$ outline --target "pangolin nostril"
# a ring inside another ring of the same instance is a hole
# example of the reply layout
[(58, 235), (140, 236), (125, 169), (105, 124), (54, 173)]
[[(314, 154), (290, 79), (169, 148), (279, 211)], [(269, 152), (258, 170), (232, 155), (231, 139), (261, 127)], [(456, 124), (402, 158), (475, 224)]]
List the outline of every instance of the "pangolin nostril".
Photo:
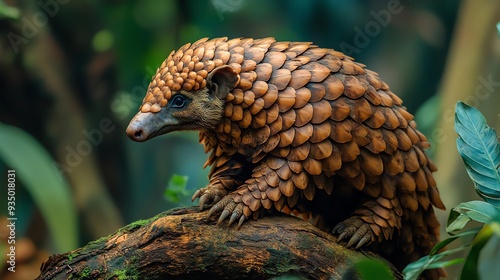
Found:
[(131, 140), (142, 142), (145, 134), (143, 130), (144, 129), (139, 128), (136, 126), (132, 124), (130, 124), (128, 128), (127, 126), (126, 133)]
[(134, 137), (137, 139), (141, 139), (142, 137), (143, 131), (141, 130), (139, 130), (134, 133)]

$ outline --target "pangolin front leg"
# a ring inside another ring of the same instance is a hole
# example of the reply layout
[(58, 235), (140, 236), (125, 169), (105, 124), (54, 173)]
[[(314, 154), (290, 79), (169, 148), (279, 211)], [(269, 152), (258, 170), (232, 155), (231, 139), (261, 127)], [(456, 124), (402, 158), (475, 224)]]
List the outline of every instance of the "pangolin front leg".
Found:
[(365, 245), (369, 245), (373, 242), (379, 242), (392, 239), (394, 229), (401, 229), (401, 220), (402, 210), (397, 199), (388, 199), (381, 196), (373, 200), (363, 203), (361, 207), (354, 212), (354, 215), (337, 224), (332, 231), (333, 234), (338, 234), (338, 241), (347, 240), (347, 247), (353, 246), (357, 249)]
[(219, 202), (220, 200), (230, 192), (235, 190), (243, 183), (242, 174), (243, 163), (235, 159), (219, 158), (214, 161), (212, 169), (209, 175), (210, 180), (207, 186), (196, 191), (192, 197), (192, 201), (199, 197), (199, 206), (201, 210), (206, 204), (211, 204)]
[(259, 218), (265, 210), (276, 209), (281, 210), (287, 201), (285, 196), (281, 194), (280, 183), (284, 181), (278, 176), (277, 167), (286, 164), (286, 160), (272, 157), (269, 157), (256, 166), (253, 170), (251, 177), (234, 191), (224, 197), (211, 208), (209, 212), (209, 216), (219, 212), (221, 212), (218, 223), (220, 223), (229, 217), (228, 227), (238, 219), (238, 228), (246, 220), (252, 217), (255, 219)]

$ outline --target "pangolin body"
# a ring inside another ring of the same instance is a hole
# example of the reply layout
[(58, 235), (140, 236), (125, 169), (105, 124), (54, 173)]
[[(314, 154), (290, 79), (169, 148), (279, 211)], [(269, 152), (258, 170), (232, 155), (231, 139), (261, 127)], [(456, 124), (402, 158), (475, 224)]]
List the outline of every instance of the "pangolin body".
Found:
[[(439, 237), (439, 224), (435, 217), (433, 207), (444, 209), (432, 173), (437, 169), (423, 151), (430, 146), (425, 136), (417, 130), (412, 115), (402, 106), (402, 102), (376, 74), (342, 53), (303, 42), (276, 42), (273, 38), (249, 39), (205, 38), (172, 52), (159, 68), (150, 85), (139, 112), (130, 123), (126, 133), (134, 140), (141, 141), (175, 130), (199, 130), (201, 143), (210, 154), (205, 166), (212, 166), (208, 186), (197, 191), (192, 199), (200, 198), (200, 205), (214, 203), (209, 213), (221, 213), (219, 222), (229, 217), (229, 223), (242, 222), (251, 217), (258, 218), (265, 212), (273, 210), (296, 214), (348, 241), (348, 246), (369, 245), (401, 268), (428, 253)], [(435, 279), (441, 272), (429, 275)]]

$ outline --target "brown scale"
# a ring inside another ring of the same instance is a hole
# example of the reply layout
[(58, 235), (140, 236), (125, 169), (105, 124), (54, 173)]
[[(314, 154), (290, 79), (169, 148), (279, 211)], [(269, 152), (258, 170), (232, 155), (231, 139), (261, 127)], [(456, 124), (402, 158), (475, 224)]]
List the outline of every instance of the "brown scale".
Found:
[[(251, 39), (204, 38), (192, 44), (187, 44), (169, 55), (153, 78), (140, 111), (156, 113), (166, 106), (178, 91), (194, 92), (206, 88), (208, 75), (220, 66), (229, 65), (237, 76), (237, 82), (227, 95), (221, 121), (214, 129), (200, 132), (200, 141), (210, 155), (206, 164), (212, 166), (209, 186), (197, 191), (193, 198), (200, 198), (200, 204), (214, 202), (209, 214), (221, 212), (220, 222), (226, 218), (241, 223), (249, 218), (259, 218), (264, 211), (277, 210), (321, 221), (324, 227), (348, 242), (348, 246), (360, 246), (380, 243), (394, 251), (394, 255), (377, 249), (400, 268), (426, 254), (439, 239), (439, 226), (432, 206), (444, 209), (432, 172), (437, 170), (423, 150), (430, 147), (425, 137), (418, 131), (412, 115), (402, 106), (402, 102), (374, 72), (339, 52), (300, 42), (276, 42), (273, 38)], [(432, 279), (443, 275), (443, 271), (431, 271), (427, 276)], [(245, 178), (236, 175), (238, 170), (245, 170)], [(354, 205), (346, 205), (350, 200)]]

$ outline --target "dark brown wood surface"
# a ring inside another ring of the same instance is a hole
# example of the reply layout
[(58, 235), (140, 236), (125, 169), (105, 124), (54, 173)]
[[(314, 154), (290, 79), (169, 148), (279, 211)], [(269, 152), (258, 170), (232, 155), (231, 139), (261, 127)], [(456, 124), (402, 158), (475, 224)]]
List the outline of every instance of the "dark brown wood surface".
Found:
[(138, 221), (123, 228), (111, 235), (92, 242), (81, 248), (64, 254), (51, 256), (41, 267), (41, 273), (38, 279), (217, 279), (265, 279), (285, 275), (296, 275), (305, 279), (340, 279), (344, 274), (353, 272), (352, 263), (366, 256), (366, 253), (350, 250), (336, 243), (334, 236), (320, 230), (297, 218), (281, 214), (269, 216), (259, 220), (244, 223), (239, 230), (234, 226), (227, 228), (225, 223), (215, 226), (215, 218), (207, 219), (207, 211), (198, 212), (196, 207), (172, 209), (148, 220)]

